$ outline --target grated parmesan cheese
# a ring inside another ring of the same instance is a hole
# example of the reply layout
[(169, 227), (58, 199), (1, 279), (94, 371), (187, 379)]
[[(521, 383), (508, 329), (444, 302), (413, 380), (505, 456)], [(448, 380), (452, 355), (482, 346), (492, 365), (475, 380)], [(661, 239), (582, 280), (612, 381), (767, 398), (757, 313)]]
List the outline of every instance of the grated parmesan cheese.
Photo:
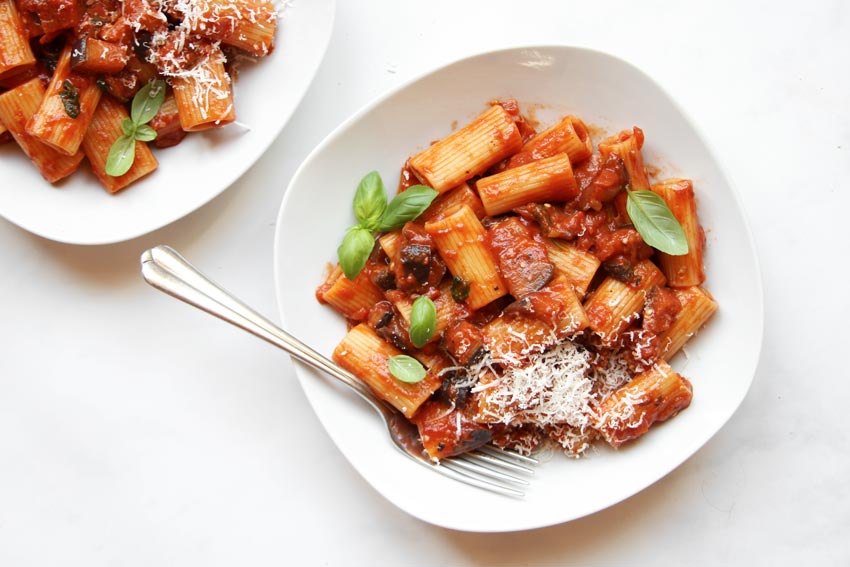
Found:
[[(474, 386), (472, 391), (483, 394), (485, 402), (482, 406), (487, 421), (508, 424), (528, 423), (543, 426), (567, 423), (579, 427), (585, 426), (589, 423), (595, 398), (594, 385), (591, 375), (590, 352), (568, 339), (547, 350), (543, 350), (539, 343), (528, 345), (521, 354), (528, 362), (522, 366), (506, 365), (506, 370), (496, 374), (496, 379)], [(487, 371), (493, 372), (494, 364), (503, 363), (488, 356), (479, 364), (478, 379)]]

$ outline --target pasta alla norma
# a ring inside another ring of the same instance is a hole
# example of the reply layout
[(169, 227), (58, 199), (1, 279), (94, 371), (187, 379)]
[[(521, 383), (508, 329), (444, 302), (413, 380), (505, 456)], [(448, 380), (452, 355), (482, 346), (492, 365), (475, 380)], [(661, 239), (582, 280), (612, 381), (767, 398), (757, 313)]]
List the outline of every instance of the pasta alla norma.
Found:
[[(47, 180), (53, 184), (74, 173), (85, 160), (107, 191), (114, 193), (157, 169), (157, 161), (148, 146), (164, 148), (178, 144), (187, 133), (222, 126), (236, 121), (232, 84), (239, 61), (264, 57), (273, 51), (278, 12), (274, 4), (269, 0), (0, 0), (0, 141), (14, 140)], [(144, 135), (134, 137), (134, 159), (127, 173), (118, 174), (108, 166), (109, 153), (118, 138), (127, 133), (131, 103), (141, 88), (159, 78), (166, 82), (166, 98), (154, 116), (146, 118)]]
[[(653, 426), (688, 408), (694, 394), (691, 382), (672, 368), (668, 362), (719, 308), (704, 284), (703, 258), (705, 239), (697, 214), (693, 183), (686, 179), (652, 180), (643, 161), (644, 132), (636, 126), (594, 143), (584, 121), (572, 114), (539, 131), (521, 113), (515, 100), (493, 101), (479, 117), (409, 158), (402, 166), (398, 194), (419, 183), (439, 193), (426, 210), (397, 230), (374, 233), (374, 246), (361, 271), (351, 280), (337, 267), (317, 289), (316, 297), (348, 319), (350, 327), (332, 357), (418, 426), (426, 450), (434, 461), (489, 443), (529, 453), (545, 443), (555, 443), (571, 456), (578, 457), (596, 442), (618, 447), (642, 436)], [(629, 211), (629, 198), (637, 191), (649, 192), (672, 217), (687, 245), (685, 254), (670, 255), (648, 245)], [(412, 304), (423, 295), (433, 301), (434, 335), (419, 348), (411, 342)], [(424, 379), (412, 384), (395, 378), (387, 362), (402, 353), (418, 360), (426, 370)]]

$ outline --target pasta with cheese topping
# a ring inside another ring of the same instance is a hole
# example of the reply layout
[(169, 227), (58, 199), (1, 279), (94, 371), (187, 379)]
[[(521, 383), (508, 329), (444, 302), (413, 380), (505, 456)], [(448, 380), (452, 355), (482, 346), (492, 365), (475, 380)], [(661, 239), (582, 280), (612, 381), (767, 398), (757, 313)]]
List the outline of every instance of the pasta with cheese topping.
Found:
[[(279, 12), (271, 0), (100, 0), (91, 3), (68, 0), (0, 0), (0, 96), (9, 101), (25, 97), (28, 110), (25, 123), (8, 116), (1, 129), (11, 131), (12, 137), (51, 184), (76, 171), (85, 152), (98, 179), (109, 193), (120, 191), (158, 166), (148, 147), (163, 148), (179, 143), (186, 133), (225, 126), (237, 120), (232, 91), (235, 66), (239, 60), (263, 58), (273, 52)], [(166, 102), (154, 116), (146, 116), (135, 125), (131, 108), (136, 94), (155, 79), (166, 82)], [(141, 162), (129, 176), (123, 168), (109, 165), (109, 158), (131, 160), (140, 156)], [(122, 106), (127, 121), (94, 120), (94, 116), (117, 116), (116, 104)], [(45, 167), (46, 155), (63, 154), (56, 167)], [(36, 99), (32, 81), (41, 82), (41, 93)], [(123, 137), (135, 140), (135, 145), (118, 141)], [(124, 151), (110, 155), (113, 144)], [(127, 151), (128, 146), (138, 148), (134, 156)]]
[[(477, 119), (404, 162), (398, 190), (402, 193), (417, 180), (440, 193), (431, 206), (400, 229), (378, 234), (367, 263), (352, 282), (337, 267), (315, 296), (355, 324), (334, 353), (334, 360), (362, 379), (418, 426), (426, 449), (435, 462), (489, 442), (526, 453), (551, 442), (575, 458), (600, 440), (615, 448), (632, 441), (689, 406), (694, 390), (692, 383), (673, 369), (669, 359), (711, 318), (718, 305), (703, 286), (703, 246), (691, 181), (678, 179), (651, 184), (642, 155), (644, 131), (633, 127), (594, 143), (582, 119), (570, 114), (540, 133), (529, 131), (528, 121), (515, 112), (516, 101), (494, 101)], [(699, 250), (677, 259), (647, 245), (627, 211), (628, 190), (651, 190), (665, 198)], [(387, 388), (394, 379), (387, 367), (387, 358), (402, 353), (421, 360), (442, 360), (443, 365), (428, 365), (422, 387)], [(418, 347), (411, 342), (412, 304), (420, 297), (430, 298), (437, 312), (433, 336)], [(336, 291), (346, 281), (347, 303), (340, 306)], [(678, 280), (679, 264), (697, 279)], [(524, 121), (522, 140), (518, 131), (505, 121)], [(486, 132), (498, 132), (497, 141), (488, 147)], [(399, 401), (399, 389), (413, 392)]]

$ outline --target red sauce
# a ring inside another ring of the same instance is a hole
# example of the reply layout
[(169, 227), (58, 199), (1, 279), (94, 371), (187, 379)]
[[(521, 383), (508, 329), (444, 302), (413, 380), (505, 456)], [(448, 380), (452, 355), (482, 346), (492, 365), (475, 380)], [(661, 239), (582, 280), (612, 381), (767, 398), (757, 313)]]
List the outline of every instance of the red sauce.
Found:
[(661, 334), (670, 328), (675, 321), (682, 308), (681, 302), (671, 290), (665, 287), (655, 286), (648, 291), (643, 313), (643, 329), (656, 334)]
[(17, 0), (17, 5), (19, 10), (33, 15), (33, 21), (38, 22), (38, 27), (46, 34), (51, 34), (63, 30), (73, 28), (82, 14), (82, 3), (74, 0), (52, 0), (48, 2), (41, 0)]
[(409, 160), (406, 160), (401, 170), (397, 191), (399, 194), (410, 187), (421, 183), (410, 165)]
[(653, 249), (645, 244), (639, 233), (633, 227), (611, 230), (609, 225), (606, 230), (598, 230), (593, 246), (593, 254), (603, 262), (617, 256), (627, 257), (633, 265), (642, 260), (649, 258), (653, 253)]

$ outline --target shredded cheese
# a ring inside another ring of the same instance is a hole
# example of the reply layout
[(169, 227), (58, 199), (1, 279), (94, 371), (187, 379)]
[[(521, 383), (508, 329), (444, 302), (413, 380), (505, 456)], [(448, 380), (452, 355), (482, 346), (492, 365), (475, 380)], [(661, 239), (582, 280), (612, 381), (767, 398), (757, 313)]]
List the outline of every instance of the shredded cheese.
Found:
[[(476, 385), (471, 391), (483, 394), (485, 402), (482, 406), (487, 421), (508, 424), (529, 423), (542, 426), (566, 423), (578, 427), (587, 426), (592, 415), (592, 405), (595, 399), (594, 384), (591, 378), (590, 352), (568, 339), (543, 352), (539, 344), (529, 345), (521, 354), (528, 359), (528, 363), (521, 366), (508, 366), (504, 372), (498, 373), (496, 379), (483, 385)], [(486, 369), (492, 370), (495, 360), (482, 362), (479, 378)]]

